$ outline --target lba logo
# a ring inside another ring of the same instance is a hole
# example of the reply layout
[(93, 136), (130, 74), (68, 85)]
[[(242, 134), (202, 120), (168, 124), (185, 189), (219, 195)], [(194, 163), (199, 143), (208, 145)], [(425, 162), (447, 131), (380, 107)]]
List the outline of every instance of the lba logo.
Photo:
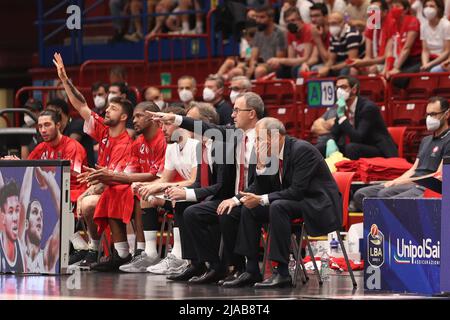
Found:
[(373, 224), (370, 229), (370, 232), (367, 237), (368, 251), (368, 263), (372, 266), (378, 268), (382, 266), (384, 262), (384, 237), (383, 233), (379, 230), (377, 225)]

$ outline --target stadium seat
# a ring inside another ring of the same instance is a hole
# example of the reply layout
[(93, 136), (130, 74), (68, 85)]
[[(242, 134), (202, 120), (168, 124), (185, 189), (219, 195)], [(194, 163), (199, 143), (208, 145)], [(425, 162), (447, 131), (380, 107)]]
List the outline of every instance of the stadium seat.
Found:
[(351, 184), (355, 173), (353, 172), (335, 172), (334, 171), (333, 176), (338, 186), (340, 192), (342, 196), (343, 204), (343, 223), (342, 223), (346, 231), (349, 227), (348, 220), (349, 222), (348, 215), (348, 206), (350, 199), (350, 194)]
[(388, 127), (389, 134), (390, 134), (396, 144), (398, 148), (398, 156), (402, 158), (404, 157), (404, 142), (405, 134), (407, 127)]
[(441, 96), (445, 98), (450, 99), (450, 73), (440, 73), (438, 77), (438, 83), (436, 87), (435, 87), (433, 91), (433, 95), (437, 96)]
[(276, 118), (282, 122), (285, 126), (286, 130), (288, 134), (293, 136), (297, 134), (297, 112), (296, 105), (290, 104), (292, 105), (281, 105), (283, 106), (275, 105), (266, 105), (266, 112), (267, 116)]
[(398, 125), (419, 126), (424, 124), (425, 120), (425, 114), (427, 102), (424, 100), (414, 100), (410, 101), (392, 101), (389, 107), (392, 121), (392, 125), (396, 126)]

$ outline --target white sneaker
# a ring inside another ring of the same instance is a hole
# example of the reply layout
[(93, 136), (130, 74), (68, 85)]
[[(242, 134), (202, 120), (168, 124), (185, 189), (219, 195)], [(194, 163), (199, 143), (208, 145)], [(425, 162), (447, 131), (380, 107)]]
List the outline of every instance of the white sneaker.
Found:
[(179, 273), (189, 264), (187, 260), (179, 259), (172, 254), (170, 252), (165, 259), (161, 260), (158, 264), (151, 266), (147, 268), (147, 271), (151, 273), (163, 275), (167, 275)]
[(143, 250), (140, 255), (133, 257), (133, 258), (130, 262), (130, 263), (123, 265), (119, 267), (119, 270), (124, 271), (122, 272), (137, 273), (146, 272), (147, 268), (156, 264), (157, 263), (161, 260), (157, 254), (152, 256), (148, 256)]

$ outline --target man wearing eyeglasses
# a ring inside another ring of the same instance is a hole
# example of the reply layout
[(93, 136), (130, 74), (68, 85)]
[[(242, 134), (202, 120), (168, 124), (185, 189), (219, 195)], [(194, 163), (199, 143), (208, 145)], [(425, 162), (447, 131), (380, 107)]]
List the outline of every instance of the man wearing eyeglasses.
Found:
[(412, 167), (401, 176), (391, 181), (378, 185), (362, 188), (357, 191), (354, 196), (354, 204), (357, 210), (362, 210), (362, 205), (363, 199), (367, 197), (398, 198), (413, 198), (422, 197), (425, 188), (413, 183), (414, 178), (423, 177), (428, 175), (433, 176), (440, 176), (442, 171), (442, 158), (450, 155), (450, 132), (448, 124), (449, 113), (449, 103), (444, 97), (433, 97), (429, 99), (426, 111), (426, 124), (427, 128), (432, 134), (423, 138), (420, 145), (417, 157)]
[(341, 76), (336, 79), (337, 113), (335, 123), (331, 129), (331, 133), (334, 139), (327, 142), (327, 154), (329, 156), (330, 142), (335, 141), (340, 151), (348, 158), (352, 160), (356, 160), (360, 158), (383, 157), (389, 158), (398, 156), (398, 152), (397, 147), (394, 142), (388, 131), (379, 109), (373, 102), (363, 97), (359, 96), (360, 85), (358, 79), (348, 76)]

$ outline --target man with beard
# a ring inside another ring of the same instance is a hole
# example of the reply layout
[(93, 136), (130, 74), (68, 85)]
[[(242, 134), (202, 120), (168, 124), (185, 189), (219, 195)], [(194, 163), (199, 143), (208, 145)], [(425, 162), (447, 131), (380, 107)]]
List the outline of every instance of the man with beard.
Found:
[(60, 189), (52, 173), (43, 171), (40, 167), (36, 167), (35, 172), (39, 179), (42, 189), (49, 188), (55, 205), (55, 211), (57, 218), (57, 222), (54, 227), (52, 234), (48, 239), (43, 249), (41, 249), (41, 245), (43, 229), (43, 211), (42, 204), (37, 200), (33, 200), (27, 205), (24, 240), (25, 248), (26, 273), (47, 273), (54, 272), (55, 266), (59, 256), (59, 229), (60, 224), (59, 220), (60, 206)]
[[(131, 149), (131, 160), (123, 172), (116, 172), (104, 168), (91, 173), (88, 178), (91, 183), (95, 183), (99, 182), (107, 184), (113, 182), (123, 184), (127, 184), (143, 182), (150, 182), (158, 178), (158, 173), (162, 171), (164, 167), (164, 163), (166, 147), (166, 142), (165, 137), (158, 123), (154, 122), (146, 115), (145, 111), (150, 111), (154, 112), (159, 110), (158, 106), (152, 102), (146, 101), (138, 104), (134, 109), (133, 118), (134, 129), (139, 136), (134, 142)], [(143, 219), (139, 202), (130, 197), (129, 201), (134, 201), (134, 218), (136, 227), (137, 247), (134, 258), (131, 263), (135, 262), (140, 255), (147, 256), (144, 252), (145, 248), (145, 238), (143, 228)], [(126, 264), (120, 268), (125, 267), (130, 265)], [(149, 217), (145, 214), (144, 219)], [(140, 197), (136, 193), (135, 196)]]
[[(133, 202), (128, 201), (132, 193), (129, 185), (115, 184), (108, 185), (91, 183), (88, 190), (81, 195), (77, 202), (77, 211), (79, 215), (83, 215), (87, 225), (90, 239), (89, 246), (89, 251), (80, 266), (90, 269), (92, 264), (97, 261), (99, 243), (101, 234), (108, 224), (112, 232), (114, 245), (113, 260), (116, 265), (125, 264), (131, 260), (128, 243), (126, 237), (126, 225), (131, 217), (133, 210)], [(57, 66), (58, 75), (62, 82), (71, 103), (85, 121), (84, 131), (99, 143), (98, 165), (119, 173), (126, 168), (131, 150), (132, 141), (126, 130), (126, 124), (132, 113), (132, 103), (121, 97), (112, 98), (109, 102), (104, 119), (89, 109), (85, 99), (68, 78), (61, 55), (55, 52), (53, 63)], [(79, 175), (79, 180), (84, 181), (93, 170), (89, 169), (87, 173)]]

